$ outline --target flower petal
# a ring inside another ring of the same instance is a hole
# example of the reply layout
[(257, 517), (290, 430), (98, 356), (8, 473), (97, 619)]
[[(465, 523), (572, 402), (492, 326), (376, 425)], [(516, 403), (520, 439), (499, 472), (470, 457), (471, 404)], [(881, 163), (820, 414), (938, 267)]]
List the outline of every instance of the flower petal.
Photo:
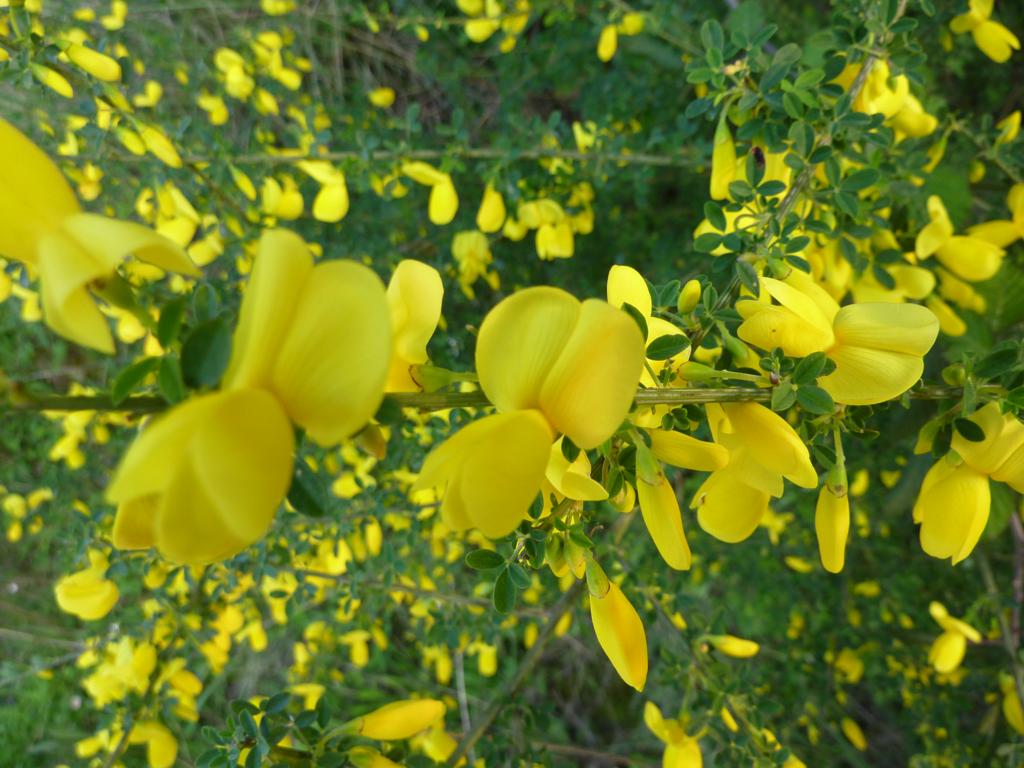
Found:
[(954, 565), (969, 555), (978, 541), (988, 519), (991, 501), (989, 479), (965, 464), (955, 467), (945, 460), (935, 464), (926, 476), (914, 509), (914, 519), (921, 522), (920, 537), (922, 547), (927, 554), (942, 559), (951, 558)]
[(697, 510), (699, 524), (706, 532), (722, 541), (735, 544), (748, 538), (756, 529), (767, 510), (769, 495), (747, 485), (728, 469), (712, 473), (695, 493), (690, 505), (691, 509)]
[(380, 406), (390, 365), (391, 349), (391, 322), (385, 289), (377, 275), (367, 267), (354, 261), (341, 260), (323, 263), (313, 268), (303, 286), (271, 373), (272, 386), (292, 420), (304, 428), (312, 439), (323, 445), (333, 444), (355, 433), (367, 423)]
[(674, 488), (663, 474), (655, 486), (637, 478), (637, 492), (642, 515), (648, 531), (664, 561), (674, 570), (688, 570), (692, 562), (692, 555), (686, 539), (682, 523), (681, 513)]
[(6, 120), (0, 118), (0, 255), (32, 265), (36, 263), (39, 240), (46, 234), (58, 228), (64, 219), (80, 210), (73, 191), (58, 168), (44, 152)]
[(541, 390), (548, 375), (572, 334), (580, 314), (580, 302), (565, 291), (549, 287), (532, 287), (517, 292), (503, 300), (488, 313), (481, 325), (476, 347), (476, 367), (482, 389), (497, 408), (504, 411), (539, 407)]
[(388, 382), (388, 391), (411, 391), (408, 385), (410, 365), (428, 362), (426, 347), (440, 319), (444, 289), (440, 275), (435, 268), (416, 260), (402, 260), (395, 269), (387, 289), (387, 294), (393, 331), (394, 350)]
[(204, 564), (227, 558), (260, 539), (269, 527), (287, 491), (292, 473), (294, 439), (290, 423), (274, 396), (262, 390), (237, 390), (205, 396), (213, 399), (215, 408), (191, 436), (185, 448), (187, 455), (178, 465), (162, 498), (155, 525), (157, 547), (168, 560), (189, 564)]
[(223, 389), (269, 386), (272, 367), (291, 324), (300, 296), (313, 268), (313, 259), (304, 241), (294, 233), (283, 229), (265, 231), (260, 240), (254, 264), (240, 311), (239, 321), (233, 340), (232, 356), (223, 379)]
[(610, 268), (607, 279), (607, 301), (614, 307), (620, 308), (626, 303), (630, 304), (646, 317), (650, 317), (652, 312), (652, 298), (646, 281), (640, 273), (632, 267), (621, 265), (615, 265)]
[(855, 346), (902, 353), (921, 357), (930, 350), (938, 334), (938, 321), (934, 314), (926, 307), (914, 304), (866, 303), (844, 306), (836, 316), (834, 324), (837, 346)]
[(625, 418), (630, 408), (643, 365), (645, 351), (642, 335), (635, 323), (625, 312), (599, 300), (590, 299), (583, 302), (576, 325), (544, 382), (540, 396), (541, 408), (556, 430), (568, 435), (576, 445), (585, 450), (594, 448), (612, 435)]
[(852, 405), (863, 405), (879, 403), (894, 399), (912, 387), (920, 378), (923, 371), (922, 357), (895, 352), (876, 350), (853, 346), (832, 349), (827, 355), (836, 363), (836, 371), (818, 380), (818, 385), (827, 391), (837, 403)]
[(723, 468), (729, 463), (729, 451), (719, 444), (703, 441), (682, 433), (657, 429), (648, 430), (651, 441), (651, 449), (658, 459), (673, 466), (701, 471), (712, 471)]
[(615, 582), (609, 582), (608, 592), (602, 597), (590, 597), (590, 611), (595, 633), (603, 651), (623, 681), (637, 690), (642, 691), (645, 685), (648, 669), (648, 657), (646, 636), (643, 624), (635, 609)]
[(850, 526), (850, 506), (848, 493), (838, 496), (826, 486), (820, 490), (815, 513), (815, 527), (821, 561), (824, 568), (831, 573), (838, 573), (843, 570), (845, 559), (845, 552)]
[(137, 223), (117, 220), (89, 213), (78, 213), (67, 218), (62, 225), (62, 230), (73, 238), (99, 261), (116, 264), (129, 254), (160, 269), (190, 276), (199, 276), (201, 272), (181, 247), (152, 229)]

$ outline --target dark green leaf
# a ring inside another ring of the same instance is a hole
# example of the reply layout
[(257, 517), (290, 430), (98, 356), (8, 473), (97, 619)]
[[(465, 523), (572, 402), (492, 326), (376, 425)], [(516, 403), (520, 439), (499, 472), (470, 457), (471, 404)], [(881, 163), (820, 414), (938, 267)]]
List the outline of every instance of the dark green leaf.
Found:
[(985, 440), (985, 432), (976, 422), (963, 418), (958, 418), (954, 420), (954, 426), (957, 432), (965, 439), (972, 442), (981, 442)]
[(622, 308), (637, 324), (641, 331), (643, 337), (646, 342), (648, 335), (648, 329), (646, 320), (643, 314), (635, 307), (628, 303), (623, 303)]
[(468, 566), (476, 570), (488, 570), (498, 568), (504, 566), (505, 562), (505, 558), (493, 550), (481, 549), (469, 552), (465, 557), (465, 561)]
[(181, 357), (181, 366), (185, 382), (192, 388), (211, 387), (218, 383), (226, 368), (230, 359), (232, 339), (232, 328), (229, 319), (223, 315), (198, 325), (183, 342)]
[(709, 253), (715, 250), (721, 245), (723, 238), (721, 234), (709, 232), (697, 236), (694, 240), (694, 249), (699, 252), (705, 253)]
[(803, 409), (810, 413), (817, 415), (832, 414), (835, 409), (835, 404), (831, 396), (828, 392), (818, 386), (810, 385), (805, 385), (798, 388), (797, 393), (797, 401)]
[(688, 337), (681, 334), (671, 334), (656, 338), (647, 346), (646, 357), (652, 360), (666, 360), (675, 356), (687, 349), (690, 345)]
[(166, 356), (161, 359), (157, 377), (158, 388), (162, 397), (170, 404), (178, 403), (185, 397), (186, 391), (182, 378), (180, 365), (176, 357)]
[(516, 601), (516, 590), (509, 572), (507, 568), (499, 573), (494, 585), (493, 596), (493, 603), (496, 610), (502, 614), (508, 614), (514, 609)]
[(857, 192), (873, 185), (879, 180), (880, 174), (878, 170), (873, 168), (864, 168), (849, 175), (841, 181), (841, 189), (845, 192)]
[(827, 356), (822, 352), (816, 352), (802, 359), (795, 367), (791, 376), (792, 381), (798, 385), (812, 384), (822, 373), (828, 360)]
[(162, 308), (157, 326), (157, 339), (163, 348), (167, 348), (178, 338), (182, 325), (186, 308), (186, 301), (184, 297), (180, 297), (167, 304)]
[(161, 358), (152, 357), (141, 359), (119, 372), (113, 381), (110, 394), (112, 403), (117, 406), (146, 378), (157, 371), (161, 364)]
[(772, 390), (771, 407), (773, 411), (784, 411), (791, 407), (795, 402), (797, 397), (796, 390), (787, 382), (781, 383)]
[(323, 517), (327, 513), (326, 504), (327, 494), (320, 477), (303, 462), (298, 460), (295, 464), (292, 480), (287, 493), (287, 498), (292, 507), (301, 514), (316, 518)]

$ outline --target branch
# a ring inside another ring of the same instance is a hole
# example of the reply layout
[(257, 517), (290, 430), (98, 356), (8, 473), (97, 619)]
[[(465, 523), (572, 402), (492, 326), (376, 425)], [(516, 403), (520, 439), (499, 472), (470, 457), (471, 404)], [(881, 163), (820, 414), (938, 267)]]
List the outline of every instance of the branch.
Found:
[[(161, 412), (171, 406), (158, 396), (139, 396), (127, 398), (115, 405), (108, 395), (88, 396), (49, 395), (36, 397), (21, 395), (16, 401), (0, 406), (0, 413), (7, 411), (106, 411), (145, 414)], [(635, 393), (636, 406), (674, 405), (740, 402), (771, 402), (772, 388), (737, 387), (693, 388), (694, 387), (640, 389)], [(454, 408), (477, 408), (490, 406), (491, 402), (483, 391), (470, 392), (445, 392), (389, 393), (386, 397), (400, 407), (429, 411), (444, 410)], [(943, 400), (961, 398), (964, 388), (941, 385), (923, 385), (908, 392), (910, 399), (925, 400)], [(981, 394), (997, 394), (1003, 391), (998, 385), (980, 385), (975, 390)]]
[(573, 603), (580, 596), (585, 581), (576, 581), (564, 594), (548, 613), (548, 619), (531, 649), (518, 667), (514, 676), (496, 695), (473, 729), (465, 734), (454, 753), (450, 756), (447, 765), (456, 766), (484, 735), (503, 707), (509, 703), (540, 660), (546, 645), (554, 635), (555, 628), (563, 615), (570, 610)]

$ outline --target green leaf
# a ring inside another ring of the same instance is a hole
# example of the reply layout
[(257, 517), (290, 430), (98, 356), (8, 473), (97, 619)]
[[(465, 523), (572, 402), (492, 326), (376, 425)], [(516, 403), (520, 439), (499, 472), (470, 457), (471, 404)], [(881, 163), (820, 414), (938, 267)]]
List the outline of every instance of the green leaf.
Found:
[(157, 371), (161, 364), (161, 358), (155, 357), (149, 357), (137, 361), (119, 372), (112, 383), (110, 395), (113, 405), (118, 405), (146, 378)]
[(327, 514), (326, 502), (327, 494), (320, 477), (303, 462), (298, 460), (295, 465), (291, 482), (287, 494), (287, 498), (292, 507), (301, 514), (315, 518), (320, 518)]
[(1012, 369), (1016, 366), (1019, 360), (1019, 350), (1016, 344), (1005, 348), (996, 350), (986, 356), (974, 366), (974, 373), (981, 378), (992, 378)]
[(793, 383), (800, 385), (812, 384), (822, 374), (828, 361), (827, 356), (822, 352), (816, 352), (802, 359), (795, 367), (791, 376)]
[(181, 329), (186, 309), (186, 300), (183, 296), (166, 304), (162, 309), (157, 326), (157, 339), (162, 347), (166, 349), (177, 339)]
[(508, 568), (500, 572), (495, 582), (492, 598), (495, 609), (502, 614), (508, 614), (514, 609), (516, 601), (516, 590), (509, 573)]
[(220, 301), (216, 290), (209, 283), (201, 283), (194, 289), (192, 297), (193, 312), (197, 322), (201, 323), (213, 319), (220, 312)]
[(648, 328), (646, 320), (643, 314), (635, 307), (628, 303), (623, 303), (622, 308), (637, 324), (640, 329), (645, 342), (648, 336)]
[(180, 364), (177, 358), (172, 356), (166, 356), (161, 359), (157, 377), (158, 388), (162, 397), (170, 404), (175, 404), (184, 399), (186, 391), (182, 376)]
[(658, 338), (654, 340), (647, 346), (646, 357), (652, 360), (666, 360), (679, 354), (690, 346), (690, 342), (687, 336), (680, 334), (670, 334)]
[(704, 233), (694, 238), (694, 249), (699, 252), (705, 253), (709, 253), (716, 249), (721, 245), (723, 238), (722, 234), (714, 233)]
[(707, 201), (704, 206), (704, 210), (705, 216), (710, 224), (717, 230), (724, 231), (727, 226), (727, 221), (721, 205), (713, 201)]
[(192, 388), (211, 387), (218, 383), (226, 368), (230, 358), (232, 342), (232, 328), (229, 319), (222, 315), (199, 325), (191, 332), (183, 343), (181, 355), (181, 366), (185, 382)]
[(498, 553), (492, 550), (482, 549), (477, 549), (466, 554), (465, 559), (466, 565), (475, 570), (489, 570), (499, 568), (505, 565), (505, 558)]
[(759, 295), (759, 278), (756, 270), (752, 264), (739, 258), (735, 263), (735, 271), (736, 275), (743, 287), (755, 296)]
[(777, 412), (784, 411), (791, 407), (796, 401), (797, 393), (793, 386), (788, 382), (782, 382), (772, 390), (771, 405), (772, 410)]
[(808, 412), (817, 415), (832, 414), (835, 410), (835, 404), (831, 396), (828, 392), (818, 386), (810, 385), (805, 385), (798, 388), (796, 398), (801, 407)]
[(509, 572), (513, 585), (519, 590), (524, 590), (530, 587), (532, 581), (530, 576), (526, 569), (521, 565), (517, 563), (512, 563), (509, 567)]
[(880, 173), (877, 169), (871, 168), (864, 168), (849, 175), (842, 180), (841, 187), (842, 191), (853, 193), (867, 188), (877, 183), (880, 177)]
[(290, 702), (292, 696), (287, 692), (280, 692), (262, 702), (261, 707), (264, 712), (271, 715), (279, 713), (285, 710)]
[(769, 180), (759, 185), (757, 189), (758, 193), (763, 196), (769, 197), (783, 193), (787, 187), (784, 182), (776, 180)]
[(954, 426), (957, 432), (965, 439), (972, 442), (981, 442), (985, 440), (985, 434), (983, 429), (975, 422), (964, 418), (958, 418), (954, 420)]

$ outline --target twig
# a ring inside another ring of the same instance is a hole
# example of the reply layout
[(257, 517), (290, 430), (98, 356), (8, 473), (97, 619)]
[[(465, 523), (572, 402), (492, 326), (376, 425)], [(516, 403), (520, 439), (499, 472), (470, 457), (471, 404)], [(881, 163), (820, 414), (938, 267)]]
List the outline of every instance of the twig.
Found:
[(448, 765), (455, 766), (460, 762), (483, 736), (497, 717), (503, 707), (507, 705), (540, 660), (547, 644), (554, 635), (555, 628), (564, 614), (569, 611), (582, 592), (584, 581), (576, 581), (563, 595), (548, 613), (548, 619), (535, 642), (517, 669), (512, 679), (499, 691), (474, 727), (464, 735), (455, 751), (449, 758)]
[[(0, 405), (0, 411), (106, 411), (144, 414), (160, 412), (170, 407), (166, 401), (156, 396), (137, 396), (128, 398), (115, 405), (108, 395), (86, 396), (67, 396), (61, 395), (29, 396), (21, 394), (15, 402)], [(639, 389), (634, 396), (637, 406), (696, 404), (730, 402), (770, 402), (772, 388), (737, 387), (665, 388)], [(457, 408), (488, 407), (491, 403), (484, 392), (391, 393), (386, 396), (400, 407), (430, 411)], [(962, 396), (963, 388), (940, 385), (925, 385), (909, 391), (911, 399), (928, 400), (956, 399)], [(1005, 391), (997, 385), (983, 385), (976, 388), (978, 393), (995, 395)]]
[[(455, 653), (454, 663), (456, 680), (456, 689), (459, 706), (461, 723), (464, 734), (472, 731), (472, 724), (469, 709), (465, 683), (464, 658), (464, 653), (460, 650)], [(470, 764), (476, 764), (475, 749), (471, 746), (467, 752)]]
[(1006, 612), (1002, 609), (1000, 593), (995, 581), (990, 563), (984, 551), (978, 549), (978, 560), (989, 597), (994, 604), (1000, 628), (1000, 633), (1003, 646), (1009, 656), (1017, 695), (1020, 701), (1024, 703), (1024, 672), (1019, 661), (1018, 644), (1014, 638), (1014, 633), (1010, 627)]
[(1011, 629), (1015, 646), (1019, 647), (1021, 640), (1021, 612), (1024, 601), (1024, 526), (1016, 510), (1012, 510), (1010, 518), (1010, 526), (1012, 534), (1014, 549), (1014, 567), (1013, 588), (1014, 600), (1012, 608), (1012, 624)]

